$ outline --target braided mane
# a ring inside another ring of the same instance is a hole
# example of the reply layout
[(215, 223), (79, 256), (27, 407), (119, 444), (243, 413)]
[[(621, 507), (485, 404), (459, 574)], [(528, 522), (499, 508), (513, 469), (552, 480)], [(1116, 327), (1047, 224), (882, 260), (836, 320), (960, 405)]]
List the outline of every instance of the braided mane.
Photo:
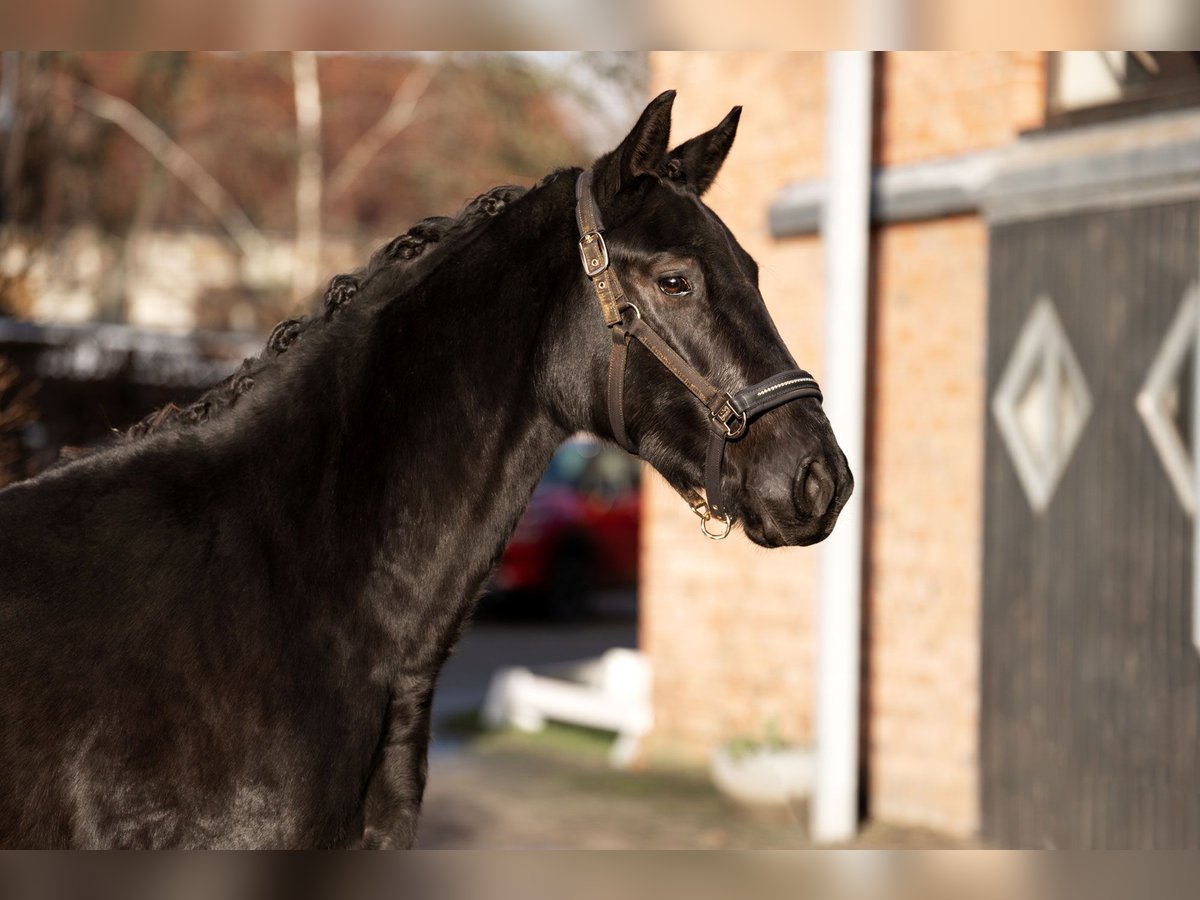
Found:
[(330, 282), (317, 309), (308, 315), (284, 320), (275, 326), (258, 356), (245, 359), (238, 370), (186, 406), (169, 404), (151, 413), (126, 431), (122, 440), (131, 441), (169, 429), (190, 426), (209, 421), (237, 403), (240, 398), (254, 388), (256, 379), (311, 330), (323, 328), (343, 307), (353, 302), (363, 287), (377, 274), (397, 271), (424, 254), (434, 252), (437, 244), (449, 237), (468, 233), (483, 221), (499, 214), (511, 203), (528, 192), (527, 188), (505, 184), (485, 192), (466, 205), (457, 217), (432, 217), (423, 219), (376, 251), (366, 266), (356, 272), (336, 275)]

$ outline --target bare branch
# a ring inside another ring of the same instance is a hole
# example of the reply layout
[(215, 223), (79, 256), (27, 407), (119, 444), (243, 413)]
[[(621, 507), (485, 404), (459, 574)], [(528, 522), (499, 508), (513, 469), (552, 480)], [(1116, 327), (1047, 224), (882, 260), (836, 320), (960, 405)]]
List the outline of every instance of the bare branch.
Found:
[(0, 356), (0, 488), (12, 483), (19, 477), (13, 468), (20, 458), (18, 431), (36, 422), (37, 415), (32, 402), (37, 386), (31, 383), (15, 391), (10, 391), (18, 383), (18, 371)]
[(415, 120), (418, 107), (438, 70), (436, 66), (426, 66), (415, 70), (404, 79), (398, 88), (387, 110), (351, 147), (339, 162), (326, 183), (329, 197), (336, 197), (348, 189), (383, 148)]
[(4, 359), (0, 357), (0, 432), (14, 430), (34, 422), (34, 413), (30, 402), (37, 391), (37, 385), (30, 383), (15, 392), (5, 399), (5, 394), (18, 383), (18, 373), (15, 367), (8, 364)]
[(296, 233), (293, 267), (293, 299), (298, 300), (314, 287), (319, 269), (320, 252), (323, 160), (321, 144), (321, 126), (322, 116), (320, 82), (316, 54), (312, 51), (292, 51), (294, 99), (297, 127)]
[(82, 109), (121, 128), (189, 189), (213, 214), (246, 256), (252, 258), (262, 254), (266, 243), (262, 235), (231, 195), (199, 162), (132, 104), (123, 99), (98, 90), (73, 79), (70, 84), (56, 87), (56, 94)]

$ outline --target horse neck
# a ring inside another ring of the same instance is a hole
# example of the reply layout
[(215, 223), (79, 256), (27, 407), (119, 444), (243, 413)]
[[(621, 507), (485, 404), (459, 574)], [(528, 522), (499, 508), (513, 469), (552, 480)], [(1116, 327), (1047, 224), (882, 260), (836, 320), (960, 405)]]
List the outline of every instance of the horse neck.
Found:
[[(369, 602), (443, 603), (473, 596), (503, 547), (556, 447), (578, 426), (551, 408), (550, 393), (563, 394), (562, 378), (548, 370), (562, 370), (561, 323), (553, 323), (576, 264), (570, 186), (567, 178), (532, 193), (473, 234), (443, 249), (448, 257), (402, 295), (369, 312), (360, 309), (361, 327), (348, 320), (339, 331), (352, 335), (352, 346), (338, 346), (339, 328), (332, 327), (320, 351), (303, 358), (257, 416), (253, 442), (281, 448), (274, 455), (254, 454), (257, 478), (285, 493), (285, 515), (303, 526), (294, 530), (295, 551), (305, 557), (324, 553), (323, 571), (337, 572), (342, 584), (359, 586)], [(588, 390), (581, 379), (574, 393)]]

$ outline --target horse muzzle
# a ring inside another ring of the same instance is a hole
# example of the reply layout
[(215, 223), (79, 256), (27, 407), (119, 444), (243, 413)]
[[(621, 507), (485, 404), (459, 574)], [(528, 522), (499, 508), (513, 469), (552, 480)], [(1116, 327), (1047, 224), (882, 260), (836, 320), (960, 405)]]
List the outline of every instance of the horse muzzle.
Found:
[(842, 452), (835, 445), (830, 451), (806, 455), (798, 466), (754, 467), (779, 473), (756, 476), (753, 469), (738, 494), (738, 514), (747, 538), (764, 547), (807, 546), (823, 541), (832, 531), (841, 511), (853, 492), (854, 480)]

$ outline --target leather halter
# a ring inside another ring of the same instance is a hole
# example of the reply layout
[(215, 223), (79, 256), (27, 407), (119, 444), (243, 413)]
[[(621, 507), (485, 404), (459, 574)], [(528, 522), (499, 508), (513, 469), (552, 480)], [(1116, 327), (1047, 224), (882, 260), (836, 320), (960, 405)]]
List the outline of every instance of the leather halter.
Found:
[[(743, 437), (752, 421), (765, 412), (801, 397), (823, 399), (816, 381), (808, 372), (798, 369), (786, 370), (755, 384), (732, 393), (717, 388), (680, 356), (643, 319), (637, 306), (627, 298), (616, 272), (611, 265), (602, 222), (592, 189), (592, 171), (585, 168), (576, 181), (576, 216), (579, 235), (579, 249), (584, 271), (591, 283), (613, 340), (608, 373), (608, 410), (614, 436), (622, 447), (635, 456), (638, 452), (628, 437), (624, 417), (624, 385), (628, 345), (634, 338), (652, 353), (707, 409), (711, 433), (705, 461), (705, 497), (692, 488), (678, 491), (700, 520), (704, 535), (719, 541), (728, 535), (733, 521), (725, 505), (721, 482), (725, 444)], [(715, 520), (724, 527), (721, 531), (709, 531), (709, 523)]]

